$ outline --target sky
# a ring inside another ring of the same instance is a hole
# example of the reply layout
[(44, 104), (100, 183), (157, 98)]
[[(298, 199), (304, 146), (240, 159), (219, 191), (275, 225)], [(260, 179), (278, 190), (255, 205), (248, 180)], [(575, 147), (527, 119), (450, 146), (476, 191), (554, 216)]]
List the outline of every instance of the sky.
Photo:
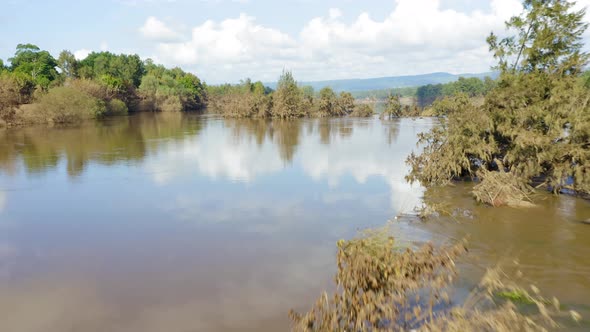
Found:
[[(168, 66), (178, 66), (197, 75), (209, 83), (236, 82), (247, 77), (254, 80), (275, 81), (284, 69), (292, 70), (296, 79), (303, 81), (334, 79), (364, 78), (446, 72), (454, 74), (488, 72), (493, 62), (484, 39), (493, 31), (503, 35), (505, 21), (522, 10), (520, 0), (219, 0), (51, 0), (0, 0), (0, 58), (5, 61), (13, 55), (18, 43), (33, 43), (57, 56), (62, 49), (70, 50), (80, 59), (92, 51), (108, 51), (116, 53), (135, 53)], [(578, 0), (578, 7), (590, 6), (590, 0)], [(584, 39), (590, 42), (590, 33)]]

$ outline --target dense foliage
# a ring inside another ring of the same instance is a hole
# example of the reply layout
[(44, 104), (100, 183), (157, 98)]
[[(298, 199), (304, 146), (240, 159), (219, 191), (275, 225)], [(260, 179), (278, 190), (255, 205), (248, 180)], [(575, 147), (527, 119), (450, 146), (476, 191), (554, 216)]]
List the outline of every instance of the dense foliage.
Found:
[(288, 119), (302, 117), (332, 117), (349, 115), (366, 117), (373, 116), (373, 109), (367, 105), (356, 105), (353, 95), (347, 92), (342, 92), (338, 95), (329, 87), (324, 88), (316, 95), (312, 87), (308, 86), (299, 86), (295, 80), (291, 72), (285, 70), (279, 79), (276, 91), (272, 91), (260, 82), (252, 83), (248, 78), (237, 85), (208, 86), (209, 107), (211, 111), (221, 114), (226, 117), (241, 118), (247, 117)]
[(146, 63), (146, 75), (142, 77), (139, 89), (139, 94), (142, 99), (141, 110), (147, 110), (170, 111), (182, 111), (195, 110), (201, 108), (204, 104), (206, 97), (205, 92), (205, 88), (198, 77), (190, 73), (186, 73), (179, 68), (167, 69), (161, 65), (154, 65), (149, 59)]
[[(573, 11), (571, 2), (555, 0), (526, 0), (523, 16), (512, 18), (507, 24), (508, 28), (516, 30), (518, 35), (500, 40), (493, 34), (488, 38), (491, 51), (498, 60), (498, 69), (502, 72), (496, 87), (489, 92), (481, 106), (475, 106), (467, 102), (465, 94), (447, 99), (435, 105), (439, 112), (447, 116), (438, 127), (420, 137), (420, 143), (425, 145), (421, 155), (413, 155), (408, 159), (413, 169), (408, 179), (430, 185), (447, 183), (453, 179), (464, 176), (477, 177), (483, 182), (498, 178), (489, 176), (499, 170), (511, 173), (504, 178), (518, 178), (535, 185), (543, 184), (557, 193), (565, 189), (586, 194), (590, 193), (590, 92), (582, 78), (582, 70), (587, 63), (588, 55), (582, 51), (581, 37), (587, 26), (582, 20), (585, 11)], [(479, 192), (479, 198), (488, 196)], [(493, 201), (485, 201), (493, 205), (498, 205)]]
[[(10, 65), (6, 66), (0, 60), (0, 124), (14, 125), (35, 122), (70, 122), (107, 115), (126, 114), (129, 110), (168, 111), (180, 111), (197, 110), (204, 106), (206, 99), (205, 85), (195, 75), (185, 72), (178, 68), (170, 69), (156, 65), (150, 60), (142, 61), (138, 55), (115, 54), (108, 52), (93, 52), (79, 62), (71, 52), (63, 50), (56, 59), (49, 53), (32, 44), (19, 44), (13, 57), (9, 59)], [(62, 108), (63, 116), (56, 116), (57, 108)], [(97, 109), (95, 102), (101, 105)]]
[(470, 97), (482, 97), (492, 90), (495, 85), (495, 81), (488, 77), (483, 80), (476, 78), (468, 78), (460, 77), (457, 81), (444, 84), (431, 84), (418, 87), (415, 93), (417, 104), (423, 107), (428, 106), (440, 98), (453, 96), (462, 93), (467, 95)]
[(396, 95), (390, 95), (388, 98), (385, 110), (382, 112), (381, 117), (384, 118), (402, 117), (403, 106), (401, 103), (400, 97)]

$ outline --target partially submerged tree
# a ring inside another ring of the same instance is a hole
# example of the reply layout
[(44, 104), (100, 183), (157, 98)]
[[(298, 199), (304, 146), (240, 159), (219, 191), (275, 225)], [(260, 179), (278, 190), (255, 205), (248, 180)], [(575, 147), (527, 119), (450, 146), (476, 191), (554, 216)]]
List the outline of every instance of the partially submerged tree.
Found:
[(339, 96), (339, 105), (342, 110), (342, 113), (347, 114), (348, 114), (354, 111), (355, 107), (355, 100), (353, 96), (350, 92), (341, 92)]
[(279, 79), (276, 90), (273, 96), (273, 110), (272, 108), (273, 115), (279, 118), (286, 118), (301, 117), (305, 115), (305, 111), (302, 106), (303, 104), (303, 95), (290, 71), (284, 71)]
[[(426, 185), (444, 184), (458, 177), (480, 175), (479, 179), (484, 182), (490, 173), (477, 170), (494, 171), (501, 169), (529, 183), (539, 181), (556, 192), (568, 188), (583, 193), (590, 193), (590, 95), (588, 89), (581, 83), (580, 77), (589, 57), (582, 50), (581, 36), (588, 26), (583, 22), (584, 10), (574, 11), (572, 2), (560, 0), (526, 0), (524, 4), (524, 14), (507, 22), (508, 28), (517, 30), (517, 36), (498, 39), (493, 33), (488, 39), (490, 49), (498, 60), (498, 69), (502, 71), (497, 85), (487, 96), (482, 106), (471, 106), (465, 96), (454, 97), (435, 104), (438, 114), (447, 116), (440, 126), (421, 136), (420, 143), (426, 145), (421, 155), (411, 155), (408, 161), (413, 168), (408, 180), (421, 182)], [(495, 202), (486, 202), (496, 206)]]
[(402, 117), (403, 107), (401, 103), (400, 97), (396, 95), (389, 95), (387, 103), (386, 108), (381, 115), (381, 118), (385, 118)]
[(318, 100), (317, 111), (315, 115), (319, 117), (323, 117), (342, 116), (346, 114), (347, 110), (350, 106), (350, 100), (348, 100), (348, 96), (346, 95), (342, 98), (337, 97), (334, 91), (329, 87), (325, 87), (320, 90), (320, 94)]

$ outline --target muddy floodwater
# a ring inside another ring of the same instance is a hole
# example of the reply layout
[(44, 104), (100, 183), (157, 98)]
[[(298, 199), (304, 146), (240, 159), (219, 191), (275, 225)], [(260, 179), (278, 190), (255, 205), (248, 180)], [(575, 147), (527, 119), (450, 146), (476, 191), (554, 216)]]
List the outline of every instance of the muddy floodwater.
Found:
[[(335, 269), (336, 240), (353, 236), (358, 229), (380, 226), (397, 215), (409, 213), (420, 204), (425, 190), (405, 182), (407, 156), (415, 147), (417, 134), (433, 126), (434, 119), (381, 121), (377, 119), (344, 119), (284, 121), (226, 120), (210, 116), (172, 114), (141, 114), (65, 128), (37, 128), (0, 129), (0, 331), (32, 332), (123, 331), (288, 331), (288, 311), (309, 309), (321, 291), (330, 287)], [(476, 204), (469, 195), (470, 183), (426, 193), (448, 202), (452, 215), (437, 222), (422, 223), (413, 218), (399, 218), (393, 226), (399, 240), (410, 243), (451, 241), (469, 237), (470, 249), (458, 291), (467, 290), (480, 278), (485, 266), (518, 259), (523, 274), (549, 296), (557, 296), (565, 306), (590, 319), (590, 225), (581, 222), (590, 218), (590, 202), (570, 197), (539, 196), (539, 207), (530, 209), (490, 208)]]

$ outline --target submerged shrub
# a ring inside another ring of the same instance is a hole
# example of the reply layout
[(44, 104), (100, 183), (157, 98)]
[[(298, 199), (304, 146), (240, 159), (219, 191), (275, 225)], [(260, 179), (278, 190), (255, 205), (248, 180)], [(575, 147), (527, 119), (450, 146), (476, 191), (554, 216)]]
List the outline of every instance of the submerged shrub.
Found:
[(289, 71), (284, 71), (277, 84), (277, 89), (273, 95), (273, 104), (272, 113), (274, 117), (283, 118), (289, 118), (306, 116), (306, 111), (309, 111), (304, 108), (303, 93), (299, 88), (291, 72)]
[(341, 92), (339, 96), (339, 98), (338, 102), (340, 107), (345, 114), (353, 112), (355, 109), (355, 100), (353, 96), (350, 92)]
[(107, 111), (108, 115), (124, 115), (128, 114), (128, 108), (126, 104), (122, 101), (118, 99), (113, 99), (108, 102), (107, 107)]
[(332, 89), (328, 87), (324, 87), (320, 92), (319, 97), (317, 101), (317, 109), (314, 115), (318, 117), (324, 117), (341, 116), (346, 114), (345, 109), (343, 108), (341, 100), (338, 98)]
[[(463, 243), (452, 247), (436, 249), (431, 245), (427, 245), (416, 251), (408, 249), (403, 250), (395, 247), (393, 238), (388, 236), (385, 230), (380, 230), (349, 241), (339, 240), (337, 259), (338, 271), (336, 277), (337, 292), (331, 297), (324, 293), (309, 312), (303, 315), (291, 312), (294, 331), (383, 331), (412, 329), (421, 326), (427, 317), (432, 317), (435, 304), (447, 302), (449, 298), (445, 291), (455, 275), (453, 259), (465, 251)], [(421, 300), (421, 296), (426, 296), (426, 301)]]
[(73, 123), (88, 119), (96, 118), (104, 115), (106, 111), (106, 107), (104, 102), (86, 93), (70, 87), (59, 87), (52, 89), (46, 94), (39, 98), (33, 109), (35, 113), (33, 116), (40, 122), (61, 123)]
[(265, 95), (248, 92), (236, 92), (234, 93), (212, 97), (209, 104), (209, 108), (214, 112), (222, 115), (226, 117), (237, 118), (257, 117), (262, 118), (270, 116), (271, 102), (270, 97)]
[(374, 111), (372, 106), (368, 104), (360, 104), (355, 106), (353, 111), (350, 114), (351, 117), (370, 117), (374, 115)]
[(386, 109), (381, 113), (380, 117), (382, 118), (386, 118), (401, 117), (403, 113), (403, 107), (401, 103), (400, 97), (396, 95), (390, 95), (387, 102)]
[[(450, 288), (456, 277), (455, 259), (466, 252), (464, 242), (452, 246), (437, 248), (428, 244), (417, 250), (396, 248), (387, 228), (364, 233), (361, 237), (348, 241), (340, 240), (338, 244), (336, 286), (335, 294), (331, 297), (326, 293), (322, 294), (310, 311), (302, 315), (291, 311), (292, 329), (296, 331), (420, 331), (428, 332), (458, 331), (543, 331), (560, 327), (555, 319), (566, 314), (561, 309), (558, 299), (548, 300), (542, 296), (536, 287), (530, 285), (531, 293), (519, 285), (524, 281), (519, 273), (511, 279), (500, 267), (488, 270), (480, 282), (464, 301), (457, 303), (450, 300)], [(523, 310), (515, 305), (505, 294), (518, 294), (517, 300), (525, 299), (529, 307)], [(574, 321), (580, 320), (580, 315), (570, 310), (569, 314)]]
[(477, 201), (496, 207), (502, 206), (523, 207), (528, 207), (533, 206), (530, 196), (534, 189), (528, 185), (528, 181), (516, 175), (513, 172), (505, 171), (501, 165), (499, 171), (489, 171), (483, 168), (478, 171), (478, 177), (480, 181), (473, 189), (473, 193)]

